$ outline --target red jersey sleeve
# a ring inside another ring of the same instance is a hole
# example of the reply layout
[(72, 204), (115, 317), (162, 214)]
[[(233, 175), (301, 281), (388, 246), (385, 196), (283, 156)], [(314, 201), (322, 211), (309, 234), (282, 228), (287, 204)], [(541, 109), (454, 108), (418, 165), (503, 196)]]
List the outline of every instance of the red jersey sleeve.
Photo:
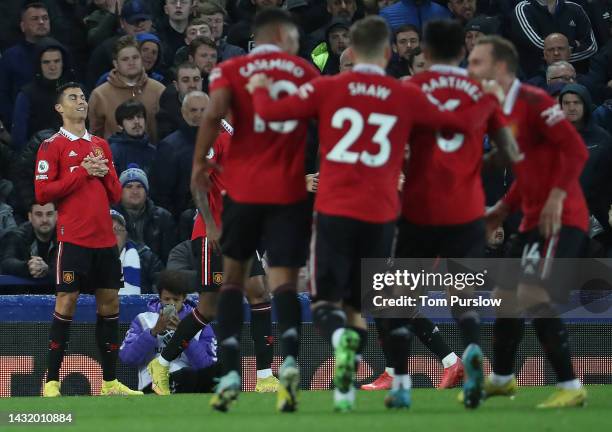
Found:
[(57, 201), (71, 193), (83, 183), (88, 176), (87, 170), (80, 166), (63, 176), (60, 175), (60, 166), (61, 150), (59, 142), (45, 141), (40, 146), (37, 156), (34, 186), (35, 184), (35, 194), (37, 202), (42, 204)]
[(488, 96), (483, 97), (482, 102), (474, 106), (460, 112), (443, 111), (441, 107), (435, 104), (416, 86), (409, 81), (405, 81), (404, 87), (407, 94), (407, 100), (410, 100), (413, 107), (412, 116), (415, 124), (435, 129), (450, 129), (462, 133), (468, 133), (479, 128), (482, 124), (483, 120), (488, 118), (493, 105), (491, 100)]
[(112, 153), (108, 144), (106, 140), (102, 140), (101, 145), (105, 154), (106, 159), (109, 161), (109, 171), (106, 176), (103, 177), (103, 183), (110, 203), (115, 204), (120, 201), (122, 192), (122, 188), (117, 175), (115, 167), (113, 162)]
[(490, 135), (507, 126), (508, 122), (505, 117), (500, 106), (496, 106), (493, 111), (489, 117), (487, 125), (487, 133)]
[(541, 94), (539, 103), (536, 104), (537, 111), (531, 118), (535, 120), (535, 125), (545, 138), (544, 141), (550, 145), (554, 145), (558, 152), (558, 168), (554, 179), (553, 186), (561, 189), (567, 191), (569, 185), (578, 180), (581, 174), (588, 157), (588, 152), (585, 144), (573, 125), (566, 119), (562, 110), (555, 100), (545, 94)]
[(268, 121), (280, 121), (290, 119), (301, 119), (315, 117), (317, 112), (319, 95), (325, 92), (321, 90), (323, 80), (320, 78), (302, 85), (295, 94), (276, 100), (271, 98), (268, 88), (258, 88), (253, 95), (253, 101), (254, 109), (263, 120)]
[(227, 70), (221, 65), (213, 69), (209, 75), (209, 93), (211, 93), (215, 90), (221, 88), (230, 88), (231, 84), (228, 76), (227, 75)]

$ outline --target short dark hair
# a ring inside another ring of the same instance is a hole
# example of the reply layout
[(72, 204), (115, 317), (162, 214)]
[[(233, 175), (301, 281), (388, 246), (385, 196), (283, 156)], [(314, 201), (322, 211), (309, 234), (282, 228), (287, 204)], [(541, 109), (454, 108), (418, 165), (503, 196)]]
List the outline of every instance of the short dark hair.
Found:
[(377, 15), (370, 15), (354, 23), (351, 28), (349, 36), (352, 49), (358, 53), (368, 57), (372, 57), (380, 54), (390, 39), (390, 30), (385, 20)]
[(22, 6), (20, 12), (20, 17), (23, 18), (23, 16), (27, 10), (32, 8), (37, 9), (43, 9), (47, 11), (48, 13), (48, 8), (46, 4), (40, 1), (25, 1)]
[(394, 40), (396, 43), (397, 41), (397, 36), (401, 33), (409, 32), (413, 32), (417, 34), (420, 40), (421, 36), (421, 33), (419, 29), (415, 26), (410, 24), (405, 24), (400, 26), (393, 32)]
[(411, 75), (412, 74), (414, 73), (414, 62), (417, 56), (422, 54), (422, 48), (418, 47), (412, 51), (409, 56), (407, 60)]
[(176, 270), (164, 270), (159, 273), (157, 288), (160, 295), (164, 290), (177, 295), (186, 295), (189, 289), (189, 281), (187, 275), (183, 272)]
[(492, 55), (495, 62), (501, 61), (506, 63), (509, 72), (516, 74), (518, 69), (519, 61), (519, 55), (513, 43), (503, 37), (496, 35), (488, 35), (482, 37), (477, 41), (476, 45), (491, 45), (492, 49)]
[(434, 20), (430, 21), (426, 24), (423, 32), (422, 43), (425, 48), (430, 52), (433, 59), (445, 61), (457, 59), (461, 55), (464, 45), (464, 28), (458, 20)]
[(115, 111), (115, 120), (118, 125), (122, 125), (122, 122), (127, 119), (130, 119), (138, 115), (146, 118), (146, 109), (144, 105), (139, 101), (135, 99), (129, 99), (118, 106)]
[(58, 87), (56, 93), (56, 103), (60, 103), (60, 101), (64, 93), (67, 89), (76, 88), (78, 88), (85, 93), (84, 87), (79, 83), (73, 81), (62, 84)]
[(188, 47), (188, 52), (189, 56), (194, 57), (198, 49), (202, 46), (207, 46), (217, 51), (217, 47), (214, 41), (208, 37), (202, 36), (198, 36), (192, 40)]
[(253, 24), (253, 31), (256, 36), (263, 29), (269, 26), (275, 25), (274, 26), (286, 25), (298, 27), (297, 26), (296, 22), (292, 16), (287, 10), (276, 7), (270, 7), (262, 10), (256, 14)]
[(38, 201), (34, 200), (29, 202), (28, 211), (30, 213), (32, 212), (32, 208), (34, 205), (38, 205), (43, 206), (48, 204), (52, 204), (55, 211), (57, 208), (56, 203), (52, 201), (45, 203), (39, 203)]
[(131, 47), (135, 47), (140, 53), (140, 46), (137, 40), (134, 36), (130, 35), (125, 35), (119, 38), (118, 38), (113, 47), (112, 56), (113, 60), (117, 60), (120, 51), (126, 48)]

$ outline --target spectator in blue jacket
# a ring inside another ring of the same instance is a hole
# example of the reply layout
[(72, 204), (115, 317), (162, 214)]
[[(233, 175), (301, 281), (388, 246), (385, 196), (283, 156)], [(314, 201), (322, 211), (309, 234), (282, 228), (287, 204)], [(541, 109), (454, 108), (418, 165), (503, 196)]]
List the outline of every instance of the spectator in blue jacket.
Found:
[[(139, 368), (139, 381), (138, 388), (146, 393), (151, 393), (151, 377), (147, 369), (148, 363), (161, 352), (174, 333), (179, 322), (189, 314), (197, 305), (187, 298), (184, 289), (187, 282), (181, 273), (174, 271), (165, 271), (160, 274), (159, 297), (148, 302), (148, 311), (139, 314), (133, 320), (118, 353), (122, 363)], [(212, 392), (215, 378), (220, 375), (217, 363), (217, 341), (211, 326), (206, 326), (203, 330), (197, 333), (180, 356), (170, 363), (170, 386), (174, 393)]]
[(115, 118), (120, 131), (110, 136), (108, 140), (112, 152), (114, 165), (117, 173), (121, 173), (127, 169), (129, 164), (136, 163), (147, 175), (151, 173), (151, 169), (155, 155), (156, 148), (150, 141), (146, 132), (146, 108), (141, 102), (135, 99), (130, 99), (119, 105), (115, 111)]
[(11, 125), (13, 109), (13, 104), (20, 89), (34, 78), (35, 68), (35, 43), (50, 34), (50, 22), (47, 8), (43, 2), (31, 2), (24, 5), (21, 12), (20, 28), (24, 39), (5, 51), (0, 60), (0, 120), (7, 126)]
[(440, 19), (451, 18), (451, 14), (449, 10), (437, 3), (430, 0), (400, 0), (400, 1), (383, 9), (380, 14), (387, 22), (393, 32), (399, 27), (403, 25), (410, 24), (422, 30), (426, 22), (436, 19)]

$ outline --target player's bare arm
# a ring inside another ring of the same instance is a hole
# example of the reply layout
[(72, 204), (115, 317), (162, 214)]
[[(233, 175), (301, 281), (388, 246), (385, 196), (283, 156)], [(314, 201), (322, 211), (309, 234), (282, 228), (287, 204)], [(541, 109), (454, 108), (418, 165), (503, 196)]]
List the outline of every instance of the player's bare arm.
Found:
[(557, 234), (561, 228), (561, 221), (563, 210), (563, 203), (566, 196), (567, 195), (565, 191), (559, 188), (553, 188), (550, 192), (547, 200), (540, 214), (539, 227), (540, 232), (545, 238), (549, 238), (552, 236)]

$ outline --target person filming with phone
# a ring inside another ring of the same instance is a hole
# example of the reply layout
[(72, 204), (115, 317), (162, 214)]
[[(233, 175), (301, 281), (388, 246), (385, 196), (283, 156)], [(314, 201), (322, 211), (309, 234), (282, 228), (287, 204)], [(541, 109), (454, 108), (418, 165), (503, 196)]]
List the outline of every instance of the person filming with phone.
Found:
[[(174, 333), (179, 322), (196, 307), (196, 303), (186, 297), (189, 283), (181, 272), (167, 270), (160, 273), (158, 288), (160, 297), (149, 301), (147, 311), (137, 315), (132, 322), (119, 351), (119, 357), (124, 364), (138, 368), (139, 372), (138, 388), (145, 393), (151, 393), (151, 378), (146, 365), (161, 352)], [(211, 392), (219, 375), (217, 359), (217, 341), (211, 326), (207, 326), (195, 335), (181, 355), (170, 363), (170, 387), (172, 393), (198, 393)]]

